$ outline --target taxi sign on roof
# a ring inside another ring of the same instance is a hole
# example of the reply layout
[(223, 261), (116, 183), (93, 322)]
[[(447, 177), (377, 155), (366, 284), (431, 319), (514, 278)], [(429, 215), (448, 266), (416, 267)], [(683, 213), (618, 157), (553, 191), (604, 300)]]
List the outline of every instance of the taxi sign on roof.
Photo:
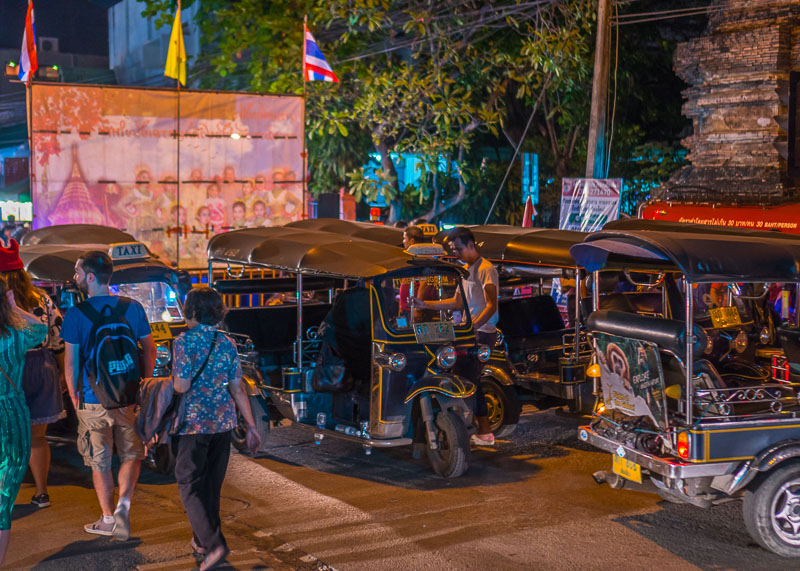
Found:
[(126, 242), (124, 243), (120, 243), (110, 244), (108, 252), (113, 261), (127, 260), (147, 258), (150, 256), (149, 252), (144, 244), (140, 242)]
[(433, 224), (427, 223), (421, 223), (415, 225), (420, 228), (426, 237), (433, 236), (437, 234), (439, 230), (437, 226)]

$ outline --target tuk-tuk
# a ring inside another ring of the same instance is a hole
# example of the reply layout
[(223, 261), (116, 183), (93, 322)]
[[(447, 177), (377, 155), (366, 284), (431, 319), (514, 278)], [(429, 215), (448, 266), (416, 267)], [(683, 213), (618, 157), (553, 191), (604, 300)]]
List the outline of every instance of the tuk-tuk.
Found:
[(644, 289), (661, 290), (668, 307), (664, 317), (656, 318), (627, 311), (595, 310), (584, 323), (593, 345), (594, 363), (586, 373), (596, 379), (599, 402), (590, 424), (580, 428), (578, 438), (612, 454), (612, 472), (596, 472), (595, 479), (618, 488), (628, 486), (654, 491), (667, 500), (706, 507), (742, 496), (744, 519), (749, 533), (763, 547), (785, 557), (800, 557), (800, 444), (798, 391), (800, 374), (800, 327), (783, 324), (766, 302), (769, 284), (800, 282), (800, 240), (775, 233), (699, 227), (650, 226), (651, 230), (619, 227), (596, 232), (569, 250), (577, 263), (589, 271), (616, 270), (635, 278)]
[[(238, 267), (271, 269), (295, 276), (295, 298), (270, 305), (232, 308), (225, 319), (229, 330), (249, 334), (262, 362), (274, 365), (291, 340), (292, 362), (281, 366), (279, 376), (267, 372), (262, 390), (277, 414), (314, 433), (317, 444), (328, 436), (360, 443), (368, 453), (374, 448), (414, 445), (415, 456), (425, 449), (435, 472), (445, 477), (457, 477), (467, 470), (474, 394), (481, 361), (489, 360), (490, 347), (477, 345), (467, 307), (452, 311), (411, 310), (408, 297), (417, 295), (429, 300), (453, 297), (464, 271), (456, 265), (430, 256), (414, 256), (398, 247), (342, 234), (289, 226), (245, 229), (213, 236), (209, 244), (209, 273), (215, 265), (226, 264), (229, 278), (212, 284), (223, 294), (274, 291), (274, 280), (237, 280)], [(306, 283), (315, 279), (345, 286), (331, 300), (328, 294), (310, 298)], [(287, 322), (296, 325), (287, 330)]]

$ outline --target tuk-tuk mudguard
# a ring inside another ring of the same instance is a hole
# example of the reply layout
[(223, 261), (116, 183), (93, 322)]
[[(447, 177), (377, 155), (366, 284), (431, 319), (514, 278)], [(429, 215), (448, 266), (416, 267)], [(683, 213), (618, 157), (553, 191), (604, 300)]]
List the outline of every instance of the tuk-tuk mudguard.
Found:
[(767, 472), (777, 467), (786, 461), (798, 458), (800, 458), (800, 440), (792, 439), (780, 442), (770, 447), (751, 460), (748, 460), (737, 472), (726, 490), (727, 494), (733, 494), (743, 489), (753, 481), (759, 473)]
[(430, 375), (422, 378), (409, 389), (404, 399), (404, 404), (407, 404), (420, 394), (424, 392), (431, 392), (455, 399), (463, 399), (472, 396), (475, 392), (476, 388), (475, 384), (460, 377), (452, 375)]
[(490, 364), (484, 365), (482, 376), (490, 376), (504, 386), (511, 386), (515, 384), (513, 379), (509, 373), (506, 367)]

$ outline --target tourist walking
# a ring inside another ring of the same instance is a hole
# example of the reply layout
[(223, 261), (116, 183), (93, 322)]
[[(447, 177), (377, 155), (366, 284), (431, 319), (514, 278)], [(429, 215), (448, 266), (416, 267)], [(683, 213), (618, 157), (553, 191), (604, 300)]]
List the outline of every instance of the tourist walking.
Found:
[[(110, 295), (109, 282), (113, 269), (112, 259), (103, 251), (92, 251), (83, 255), (76, 263), (74, 280), (79, 289), (89, 296), (86, 300), (68, 310), (64, 317), (61, 334), (65, 344), (65, 371), (67, 387), (78, 416), (78, 448), (86, 465), (92, 469), (92, 481), (103, 514), (98, 520), (83, 527), (87, 533), (127, 539), (130, 532), (129, 509), (144, 452), (143, 444), (134, 432), (133, 425), (135, 419), (134, 404), (142, 374), (151, 376), (155, 365), (155, 345), (144, 309), (136, 300)], [(115, 447), (121, 463), (118, 476), (119, 498), (115, 510), (113, 501), (115, 485), (111, 471), (112, 455)], [(141, 347), (141, 356), (136, 346), (137, 340)]]
[(175, 474), (181, 496), (193, 533), (192, 546), (197, 553), (204, 556), (201, 571), (213, 568), (222, 563), (229, 552), (221, 527), (220, 510), (220, 494), (229, 459), (231, 431), (237, 424), (237, 406), (247, 426), (246, 438), (248, 447), (253, 451), (258, 449), (261, 441), (254, 422), (248, 399), (242, 384), (242, 370), (235, 344), (225, 335), (217, 331), (216, 326), (222, 321), (225, 311), (222, 299), (218, 292), (208, 287), (192, 289), (187, 295), (184, 310), (189, 329), (174, 341), (173, 375), (174, 389), (177, 393), (185, 393), (185, 416), (179, 420), (175, 437), (177, 449)]
[(27, 351), (44, 341), (47, 334), (47, 327), (36, 317), (15, 305), (14, 294), (7, 287), (4, 281), (0, 279), (0, 566), (3, 561), (10, 540), (11, 514), (15, 500), (29, 462), (30, 450), (30, 417), (21, 386), (23, 368)]
[(61, 313), (46, 293), (33, 285), (19, 256), (19, 246), (13, 239), (9, 248), (0, 247), (0, 277), (11, 291), (18, 306), (36, 316), (49, 330), (44, 342), (26, 353), (22, 379), (22, 387), (31, 418), (31, 443), (30, 466), (35, 485), (35, 490), (31, 503), (39, 507), (46, 507), (50, 505), (47, 483), (51, 455), (46, 433), (48, 424), (65, 417), (61, 385), (63, 373), (63, 342), (60, 338), (62, 319)]

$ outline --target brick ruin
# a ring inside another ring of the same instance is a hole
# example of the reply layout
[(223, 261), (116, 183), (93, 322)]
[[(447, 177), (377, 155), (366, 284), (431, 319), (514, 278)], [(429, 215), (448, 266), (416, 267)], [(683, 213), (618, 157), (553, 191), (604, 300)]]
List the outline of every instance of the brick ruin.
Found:
[(682, 141), (689, 150), (690, 165), (675, 173), (662, 192), (662, 198), (726, 202), (779, 202), (783, 199), (800, 197), (800, 181), (789, 177), (786, 158), (788, 151), (788, 87), (790, 71), (800, 69), (800, 0), (716, 0), (712, 5), (706, 35), (678, 45), (674, 59), (675, 71), (690, 87), (683, 92), (685, 99), (683, 113), (693, 121), (693, 134)]

